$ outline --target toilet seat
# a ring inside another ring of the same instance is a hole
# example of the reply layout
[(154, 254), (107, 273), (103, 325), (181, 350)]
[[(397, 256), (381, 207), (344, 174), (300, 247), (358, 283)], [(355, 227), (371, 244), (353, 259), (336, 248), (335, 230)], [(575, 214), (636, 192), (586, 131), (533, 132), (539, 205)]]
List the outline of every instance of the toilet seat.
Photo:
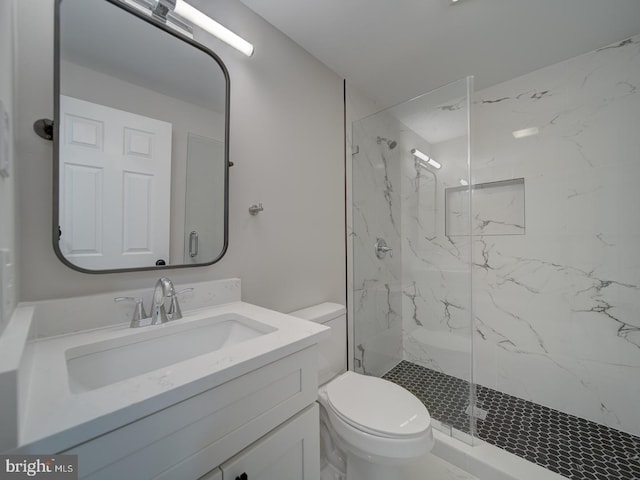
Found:
[(376, 377), (367, 376), (348, 371), (328, 384), (326, 390), (327, 400), (332, 410), (342, 421), (359, 430), (375, 436), (387, 438), (410, 439), (424, 436), (425, 432), (430, 428), (431, 419), (428, 411), (421, 401), (408, 391), (393, 383)]

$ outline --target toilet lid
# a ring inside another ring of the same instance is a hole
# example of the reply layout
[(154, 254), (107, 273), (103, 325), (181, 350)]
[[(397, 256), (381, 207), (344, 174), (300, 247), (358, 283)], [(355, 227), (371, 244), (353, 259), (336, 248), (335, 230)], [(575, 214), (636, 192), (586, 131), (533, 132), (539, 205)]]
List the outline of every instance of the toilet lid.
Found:
[(347, 372), (329, 383), (327, 387), (327, 396), (331, 406), (337, 414), (347, 422), (360, 429), (384, 436), (403, 437), (412, 437), (423, 433), (430, 425), (430, 416), (427, 409), (418, 398), (403, 388), (389, 381), (352, 372)]

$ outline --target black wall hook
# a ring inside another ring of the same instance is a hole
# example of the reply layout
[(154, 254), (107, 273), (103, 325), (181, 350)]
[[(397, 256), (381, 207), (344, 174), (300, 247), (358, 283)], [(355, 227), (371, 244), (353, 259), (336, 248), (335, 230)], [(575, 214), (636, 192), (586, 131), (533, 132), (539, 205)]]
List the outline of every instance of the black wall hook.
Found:
[(33, 128), (36, 134), (42, 138), (51, 141), (53, 140), (54, 128), (54, 122), (49, 119), (40, 119), (33, 123)]

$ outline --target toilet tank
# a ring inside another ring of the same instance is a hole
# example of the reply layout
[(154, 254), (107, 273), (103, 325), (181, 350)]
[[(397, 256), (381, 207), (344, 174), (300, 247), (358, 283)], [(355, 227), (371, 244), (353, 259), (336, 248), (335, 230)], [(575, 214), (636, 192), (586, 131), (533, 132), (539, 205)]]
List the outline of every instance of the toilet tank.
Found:
[(319, 342), (318, 385), (320, 386), (347, 370), (347, 335), (346, 310), (344, 306), (336, 303), (323, 303), (317, 305), (289, 313), (289, 315), (322, 324), (331, 328), (329, 339)]

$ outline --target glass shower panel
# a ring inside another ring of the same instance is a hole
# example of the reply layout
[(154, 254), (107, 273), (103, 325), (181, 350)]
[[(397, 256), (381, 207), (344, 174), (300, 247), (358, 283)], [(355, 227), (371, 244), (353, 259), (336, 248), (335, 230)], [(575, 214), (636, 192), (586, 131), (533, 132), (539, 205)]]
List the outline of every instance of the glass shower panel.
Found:
[(479, 407), (489, 410), (488, 421), (478, 422), (477, 436), (571, 478), (584, 478), (589, 467), (606, 468), (608, 478), (640, 478), (640, 464), (628, 454), (640, 452), (640, 250), (639, 180), (640, 122), (640, 34), (636, 36), (481, 90), (475, 94), (473, 117), (474, 146), (473, 183), (487, 188), (474, 188), (473, 214), (474, 222), (473, 308), (475, 320), (474, 355)]
[(354, 363), (355, 370), (369, 375), (382, 376), (407, 388), (425, 403), (438, 427), (467, 441), (471, 441), (472, 425), (469, 405), (473, 405), (472, 370), (471, 253), (471, 211), (469, 125), (469, 95), (472, 79), (468, 78), (451, 84), (353, 123), (352, 190), (353, 207)]
[(353, 156), (353, 185), (352, 189), (354, 317), (354, 327), (355, 333), (354, 366), (357, 371), (371, 375), (382, 376), (402, 360), (402, 266), (401, 243), (402, 225), (401, 202), (401, 182), (404, 158), (407, 154), (406, 148), (399, 143), (402, 126), (394, 116), (384, 111), (353, 123), (353, 145), (357, 152)]

